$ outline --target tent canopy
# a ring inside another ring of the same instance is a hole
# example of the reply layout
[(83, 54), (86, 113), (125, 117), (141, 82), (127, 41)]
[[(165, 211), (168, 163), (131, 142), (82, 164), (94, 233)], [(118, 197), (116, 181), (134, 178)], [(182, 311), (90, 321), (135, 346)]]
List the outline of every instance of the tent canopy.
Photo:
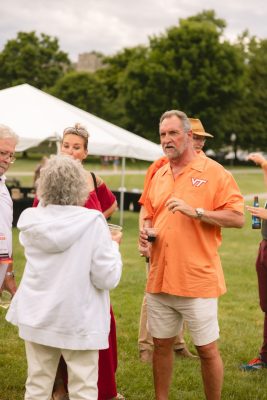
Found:
[(27, 84), (22, 85), (0, 90), (0, 122), (11, 127), (18, 135), (20, 140), (16, 151), (22, 151), (38, 145), (45, 140), (54, 138), (56, 140), (61, 137), (64, 128), (71, 126), (78, 122), (85, 126), (88, 130), (90, 134), (88, 150), (90, 155), (104, 155), (135, 158), (143, 160), (152, 161), (162, 156), (162, 150), (160, 146), (152, 142), (130, 132), (71, 105)]

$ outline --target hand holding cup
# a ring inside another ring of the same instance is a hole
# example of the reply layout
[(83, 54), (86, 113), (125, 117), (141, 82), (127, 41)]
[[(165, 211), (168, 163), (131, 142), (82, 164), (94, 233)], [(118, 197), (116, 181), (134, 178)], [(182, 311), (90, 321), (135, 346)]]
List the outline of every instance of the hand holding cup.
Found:
[(122, 227), (118, 225), (112, 224), (108, 224), (108, 225), (111, 235), (112, 240), (116, 241), (119, 245), (120, 244), (122, 237)]
[(158, 232), (158, 228), (152, 227), (145, 227), (144, 230), (147, 235), (147, 241), (151, 243), (154, 243), (156, 239)]

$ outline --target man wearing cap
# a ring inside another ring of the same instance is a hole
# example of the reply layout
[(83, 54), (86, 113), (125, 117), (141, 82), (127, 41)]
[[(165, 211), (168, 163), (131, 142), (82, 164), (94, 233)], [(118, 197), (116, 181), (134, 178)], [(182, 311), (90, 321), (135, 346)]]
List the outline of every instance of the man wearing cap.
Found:
[[(147, 320), (146, 297), (144, 296), (141, 308), (138, 341), (138, 347), (141, 361), (150, 363), (152, 362), (153, 340), (150, 334), (147, 330)], [(156, 172), (164, 165), (169, 162), (168, 157), (164, 156), (152, 163), (148, 169), (145, 179), (143, 192), (139, 200), (141, 206), (140, 215), (139, 213), (140, 228), (143, 225), (144, 205), (151, 181)], [(214, 136), (206, 132), (200, 120), (195, 118), (189, 118), (190, 123), (193, 135), (193, 147), (197, 153), (202, 152), (207, 137), (212, 137)], [(183, 328), (182, 331), (176, 335), (173, 349), (177, 357), (185, 357), (194, 358), (197, 357), (188, 350), (183, 337)]]
[[(218, 250), (221, 242), (221, 227), (241, 228), (244, 223), (244, 201), (238, 187), (231, 174), (215, 161), (195, 152), (192, 145), (192, 130), (186, 114), (177, 110), (164, 112), (161, 117), (159, 127), (161, 144), (169, 162), (157, 171), (151, 183), (145, 203), (144, 227), (140, 232), (140, 251), (150, 256), (150, 269), (146, 288), (148, 327), (154, 341), (153, 370), (156, 400), (167, 400), (171, 381), (173, 358), (172, 349), (175, 337), (185, 320), (199, 355), (206, 400), (220, 400), (223, 378), (223, 366), (216, 340), (220, 337), (217, 315), (217, 298), (226, 292), (225, 283)], [(148, 226), (157, 227), (158, 233), (155, 241), (151, 246), (144, 228)]]
[(0, 293), (2, 289), (8, 290), (11, 294), (13, 296), (16, 290), (16, 286), (14, 277), (12, 259), (11, 257), (12, 253), (12, 231), (13, 209), (13, 204), (8, 190), (5, 184), (5, 178), (4, 174), (8, 169), (11, 163), (13, 163), (15, 159), (14, 154), (16, 145), (18, 141), (18, 136), (8, 127), (0, 123)]

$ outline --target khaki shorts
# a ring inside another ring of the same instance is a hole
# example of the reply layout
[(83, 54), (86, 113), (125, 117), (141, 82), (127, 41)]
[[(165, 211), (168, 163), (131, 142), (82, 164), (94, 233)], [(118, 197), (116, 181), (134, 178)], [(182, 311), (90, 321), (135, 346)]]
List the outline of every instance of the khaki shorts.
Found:
[(180, 333), (184, 320), (186, 322), (192, 338), (194, 345), (198, 346), (202, 346), (213, 342), (219, 338), (219, 328), (217, 314), (217, 298), (197, 298), (183, 297), (161, 293), (156, 294), (146, 293), (148, 321), (148, 329), (153, 338), (170, 338), (176, 336), (179, 331)]

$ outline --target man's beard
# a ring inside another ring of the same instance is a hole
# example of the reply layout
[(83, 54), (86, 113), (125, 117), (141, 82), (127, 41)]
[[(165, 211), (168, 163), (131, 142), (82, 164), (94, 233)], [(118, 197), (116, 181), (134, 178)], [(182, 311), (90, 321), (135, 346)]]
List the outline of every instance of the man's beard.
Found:
[(181, 157), (185, 150), (188, 146), (188, 142), (189, 138), (187, 137), (182, 144), (181, 144), (179, 149), (178, 149), (173, 146), (170, 147), (172, 150), (171, 154), (168, 154), (168, 149), (166, 152), (166, 147), (164, 148), (163, 149), (164, 152), (167, 158), (168, 156), (169, 160), (175, 159), (179, 159)]

